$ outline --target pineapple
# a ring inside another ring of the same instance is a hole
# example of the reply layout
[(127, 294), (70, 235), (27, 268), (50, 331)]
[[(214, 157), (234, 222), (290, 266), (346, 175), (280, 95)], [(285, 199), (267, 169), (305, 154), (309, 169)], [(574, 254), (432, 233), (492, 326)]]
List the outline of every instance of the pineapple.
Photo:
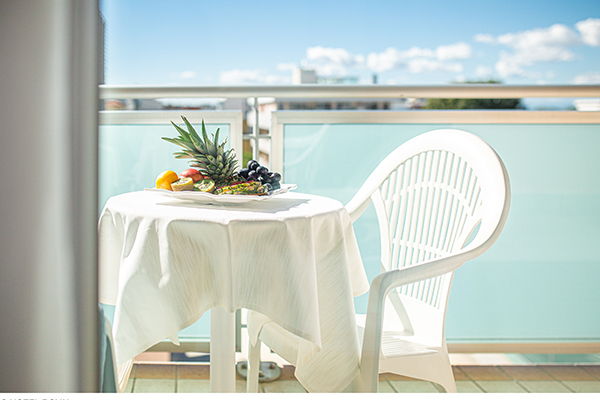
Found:
[(207, 135), (204, 120), (202, 120), (202, 137), (199, 136), (196, 131), (186, 118), (182, 116), (188, 131), (186, 131), (171, 121), (171, 122), (181, 136), (174, 138), (161, 138), (164, 140), (182, 147), (182, 151), (173, 153), (176, 159), (193, 159), (190, 163), (190, 165), (199, 169), (202, 174), (214, 181), (217, 187), (229, 184), (234, 181), (234, 175), (237, 165), (236, 155), (234, 149), (224, 150), (227, 139), (219, 144), (219, 128), (213, 136), (211, 141)]

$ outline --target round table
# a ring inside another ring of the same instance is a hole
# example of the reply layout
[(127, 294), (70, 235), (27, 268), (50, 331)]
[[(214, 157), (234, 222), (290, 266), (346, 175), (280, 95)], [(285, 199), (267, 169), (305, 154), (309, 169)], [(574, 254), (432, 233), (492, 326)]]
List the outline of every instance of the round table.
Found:
[[(368, 285), (349, 215), (341, 203), (333, 199), (292, 192), (244, 204), (208, 204), (174, 199), (156, 192), (142, 191), (115, 196), (108, 200), (99, 220), (100, 302), (116, 305), (113, 327), (117, 364), (124, 363), (166, 337), (177, 343), (177, 333), (199, 319), (205, 311), (211, 309), (211, 392), (233, 392), (235, 385), (234, 311), (243, 308), (263, 314), (265, 322), (274, 322), (299, 338), (299, 361), (296, 370), (302, 372), (302, 383), (310, 391), (327, 391), (321, 384), (323, 374), (332, 374), (331, 378), (350, 383), (358, 369), (359, 347), (354, 318), (353, 297), (367, 292)], [(347, 355), (340, 358), (340, 349)]]

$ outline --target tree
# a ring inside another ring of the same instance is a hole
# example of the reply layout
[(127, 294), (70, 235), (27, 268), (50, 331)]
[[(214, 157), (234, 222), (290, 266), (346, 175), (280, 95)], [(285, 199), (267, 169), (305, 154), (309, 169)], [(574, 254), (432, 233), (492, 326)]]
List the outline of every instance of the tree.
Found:
[[(520, 99), (428, 99), (424, 109), (519, 109), (523, 108)], [(499, 84), (503, 82), (490, 79), (487, 81), (467, 81), (466, 84)]]

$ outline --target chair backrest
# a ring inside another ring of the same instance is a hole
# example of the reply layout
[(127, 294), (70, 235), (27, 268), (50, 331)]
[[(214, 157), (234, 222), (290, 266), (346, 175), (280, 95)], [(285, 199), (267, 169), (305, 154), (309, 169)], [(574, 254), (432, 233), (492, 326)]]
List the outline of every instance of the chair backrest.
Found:
[[(472, 259), (487, 250), (499, 236), (508, 215), (510, 200), (510, 186), (507, 171), (501, 159), (491, 147), (480, 138), (468, 132), (452, 129), (441, 129), (422, 134), (401, 145), (383, 160), (373, 172), (347, 207), (354, 221), (366, 208), (370, 199), (374, 203), (379, 223), (381, 242), (381, 272), (396, 268), (404, 268), (415, 264), (465, 251), (473, 252)], [(453, 273), (452, 271), (441, 276), (399, 287), (397, 292), (425, 303), (441, 311), (443, 320)]]

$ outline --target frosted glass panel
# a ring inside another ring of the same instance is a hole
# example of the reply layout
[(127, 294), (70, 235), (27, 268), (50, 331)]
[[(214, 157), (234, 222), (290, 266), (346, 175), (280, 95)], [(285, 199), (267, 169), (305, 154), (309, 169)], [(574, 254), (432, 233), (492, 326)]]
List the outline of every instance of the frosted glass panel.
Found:
[[(347, 203), (381, 160), (400, 144), (417, 135), (433, 129), (454, 128), (466, 130), (483, 138), (497, 151), (507, 166), (512, 186), (512, 206), (505, 229), (496, 244), (484, 255), (460, 268), (455, 275), (448, 312), (446, 335), (449, 342), (525, 342), (600, 341), (600, 252), (597, 247), (600, 242), (600, 131), (599, 125), (560, 125), (406, 124), (319, 124), (293, 125), (284, 125), (284, 178), (287, 183), (298, 183), (298, 191), (328, 196)], [(371, 280), (379, 271), (379, 233), (374, 211), (372, 205), (354, 226), (368, 276)], [(357, 312), (366, 312), (367, 295), (356, 299)]]

